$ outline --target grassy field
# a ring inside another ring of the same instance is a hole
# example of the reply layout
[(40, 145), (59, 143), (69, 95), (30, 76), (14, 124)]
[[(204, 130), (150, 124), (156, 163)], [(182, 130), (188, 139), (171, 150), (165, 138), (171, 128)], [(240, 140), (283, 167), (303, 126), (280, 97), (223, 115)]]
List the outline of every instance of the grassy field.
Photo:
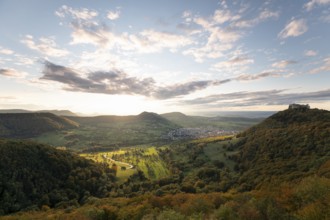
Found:
[(237, 141), (237, 139), (234, 139), (230, 140), (226, 140), (218, 142), (212, 143), (208, 143), (203, 149), (205, 154), (210, 160), (215, 161), (213, 160), (218, 160), (222, 162), (229, 168), (232, 170), (234, 169), (235, 163), (235, 162), (229, 159), (228, 160), (228, 156), (238, 153), (238, 151), (234, 151), (230, 149), (231, 148), (229, 147)]
[[(114, 162), (118, 166), (117, 173), (117, 177), (119, 182), (123, 182), (127, 180), (129, 176), (130, 176), (137, 172), (137, 170), (141, 170), (145, 175), (148, 179), (155, 180), (169, 175), (170, 173), (165, 164), (161, 159), (158, 154), (157, 148), (153, 147), (135, 147), (133, 148), (124, 148), (119, 150), (106, 152), (91, 153), (87, 153), (79, 154), (82, 156), (100, 163), (106, 163), (111, 168)], [(130, 165), (134, 165), (132, 169)]]

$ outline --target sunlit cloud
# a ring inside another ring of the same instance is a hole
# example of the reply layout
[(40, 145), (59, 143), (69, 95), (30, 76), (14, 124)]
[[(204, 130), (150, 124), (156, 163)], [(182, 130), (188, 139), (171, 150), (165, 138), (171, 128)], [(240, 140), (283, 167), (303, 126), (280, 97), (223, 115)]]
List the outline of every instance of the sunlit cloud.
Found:
[(37, 60), (38, 59), (34, 59), (20, 55), (17, 55), (15, 61), (16, 61), (15, 64), (23, 66), (26, 66), (34, 64)]
[(268, 19), (277, 19), (279, 16), (280, 12), (278, 11), (272, 11), (268, 9), (265, 9), (261, 11), (258, 16), (254, 18), (249, 20), (245, 19), (240, 19), (237, 21), (233, 23), (233, 26), (241, 28), (247, 28), (252, 27), (262, 22), (267, 20)]
[(72, 39), (71, 44), (75, 45), (76, 44), (90, 44), (101, 47), (109, 47), (109, 45), (113, 45), (115, 40), (115, 35), (110, 31), (106, 25), (103, 25), (96, 22), (90, 22), (86, 21), (80, 22), (76, 21), (78, 22), (73, 21), (71, 25), (73, 29), (73, 31), (71, 34)]
[(244, 66), (254, 63), (254, 60), (250, 58), (243, 56), (238, 56), (226, 61), (218, 62), (212, 66), (212, 69), (219, 70), (232, 70), (238, 67), (241, 68)]
[(119, 18), (120, 17), (120, 13), (121, 13), (119, 9), (115, 10), (117, 11), (108, 11), (107, 16), (107, 18), (111, 20), (115, 20)]
[(129, 38), (131, 44), (131, 48), (128, 47), (128, 49), (136, 49), (137, 51), (142, 53), (159, 52), (164, 49), (169, 49), (173, 52), (176, 52), (176, 50), (187, 45), (189, 45), (193, 43), (193, 41), (187, 37), (180, 35), (156, 31), (151, 29), (147, 30), (145, 30), (140, 33), (138, 34), (140, 35), (130, 35)]
[(280, 39), (284, 39), (290, 37), (296, 37), (301, 35), (305, 33), (308, 29), (308, 27), (305, 19), (299, 19), (297, 20), (293, 20), (288, 23), (285, 27), (278, 35), (278, 36)]
[(55, 13), (58, 17), (63, 18), (67, 15), (69, 15), (76, 19), (88, 20), (98, 16), (98, 12), (95, 10), (93, 10), (85, 8), (78, 9), (74, 9), (66, 5), (64, 5), (60, 7)]
[(15, 52), (9, 49), (0, 47), (0, 54), (9, 55), (13, 54)]
[(308, 11), (312, 10), (314, 7), (328, 5), (326, 4), (330, 4), (330, 0), (310, 0), (310, 1), (305, 4), (304, 3), (304, 8)]
[(330, 57), (325, 58), (322, 62), (322, 64), (318, 67), (311, 70), (310, 73), (315, 74), (317, 73), (330, 71)]
[(304, 55), (307, 56), (311, 57), (312, 56), (316, 56), (318, 54), (317, 51), (312, 50), (308, 50), (304, 52)]
[(46, 55), (52, 57), (61, 57), (69, 55), (70, 53), (68, 50), (59, 48), (58, 47), (53, 38), (47, 38), (43, 37), (38, 39), (40, 40), (35, 40), (33, 36), (29, 35), (24, 36), (26, 37), (20, 41), (29, 48), (37, 51), (44, 55)]
[[(244, 35), (239, 28), (244, 28), (251, 27), (256, 25), (271, 18), (279, 18), (279, 12), (266, 9), (262, 10), (256, 18), (249, 20), (244, 19), (242, 16), (244, 10), (240, 10), (237, 12), (233, 12), (226, 8), (216, 10), (212, 16), (207, 18), (199, 16), (195, 17), (192, 17), (191, 13), (186, 12), (182, 15), (186, 20), (186, 22), (189, 17), (189, 22), (185, 23), (179, 25), (180, 28), (187, 31), (191, 31), (192, 34), (199, 36), (202, 34), (207, 36), (207, 40), (203, 43), (197, 47), (192, 47), (188, 49), (183, 52), (184, 55), (190, 55), (194, 57), (196, 62), (202, 63), (207, 59), (214, 59), (223, 57), (225, 54), (236, 46), (237, 41), (239, 41)], [(203, 28), (200, 32), (196, 31), (196, 28), (192, 27), (190, 21), (197, 25)]]
[(290, 65), (298, 63), (296, 62), (298, 61), (290, 60), (281, 60), (281, 61), (273, 63), (272, 66), (272, 67), (277, 68), (283, 68), (281, 69), (288, 67)]

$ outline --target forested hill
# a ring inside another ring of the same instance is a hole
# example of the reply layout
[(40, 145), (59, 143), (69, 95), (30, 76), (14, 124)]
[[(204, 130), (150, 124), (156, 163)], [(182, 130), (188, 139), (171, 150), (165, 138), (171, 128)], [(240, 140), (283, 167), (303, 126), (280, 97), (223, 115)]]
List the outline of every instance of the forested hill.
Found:
[(179, 127), (165, 118), (155, 113), (149, 112), (142, 112), (141, 114), (137, 115), (122, 116), (110, 115), (99, 116), (89, 117), (67, 117), (71, 120), (83, 125), (100, 126), (100, 127), (105, 126), (111, 126), (114, 124), (118, 124), (133, 125), (137, 123), (151, 124), (166, 125), (172, 127)]
[(0, 137), (31, 137), (39, 135), (43, 133), (57, 130), (75, 128), (79, 126), (78, 123), (64, 117), (58, 116), (51, 113), (4, 113), (0, 115)]
[(256, 118), (240, 117), (238, 116), (234, 117), (222, 116), (224, 117), (218, 116), (214, 117), (194, 116), (189, 116), (179, 112), (171, 112), (173, 113), (169, 113), (161, 114), (161, 116), (174, 123), (180, 126), (188, 128), (205, 127), (213, 127), (226, 130), (240, 130), (238, 131), (244, 130), (260, 122), (264, 118)]
[(62, 151), (37, 143), (24, 141), (12, 141), (0, 139), (0, 153), (1, 157), (0, 164), (0, 215), (18, 211), (24, 209), (31, 209), (40, 208), (43, 206), (55, 207), (60, 206), (74, 206), (85, 201), (88, 196), (106, 197), (114, 178), (111, 170), (84, 158), (72, 154), (66, 151)]
[(279, 112), (268, 118), (261, 123), (249, 129), (241, 134), (241, 139), (235, 147), (241, 151), (236, 158), (236, 162), (238, 162), (237, 168), (242, 174), (239, 181), (246, 190), (265, 184), (285, 181), (298, 180), (306, 176), (315, 175), (321, 175), (330, 178), (330, 111), (314, 109), (289, 109), (284, 111)]

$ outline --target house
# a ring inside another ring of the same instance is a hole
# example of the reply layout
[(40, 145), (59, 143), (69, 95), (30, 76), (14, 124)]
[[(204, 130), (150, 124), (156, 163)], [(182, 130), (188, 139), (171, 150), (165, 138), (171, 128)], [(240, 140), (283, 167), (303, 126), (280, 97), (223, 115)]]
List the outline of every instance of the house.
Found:
[(289, 107), (289, 109), (310, 109), (310, 108), (309, 104), (304, 105), (302, 104), (297, 104), (293, 103), (295, 104), (290, 104)]

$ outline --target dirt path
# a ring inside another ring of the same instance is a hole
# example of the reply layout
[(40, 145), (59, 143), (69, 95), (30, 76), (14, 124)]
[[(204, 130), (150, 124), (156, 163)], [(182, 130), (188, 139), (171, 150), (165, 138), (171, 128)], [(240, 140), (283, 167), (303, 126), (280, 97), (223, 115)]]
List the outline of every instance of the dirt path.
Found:
[(108, 157), (106, 157), (108, 156), (104, 154), (103, 157), (104, 157), (114, 163), (117, 163), (127, 166), (126, 170), (127, 169), (133, 169), (134, 166), (131, 164), (124, 162), (114, 160)]

